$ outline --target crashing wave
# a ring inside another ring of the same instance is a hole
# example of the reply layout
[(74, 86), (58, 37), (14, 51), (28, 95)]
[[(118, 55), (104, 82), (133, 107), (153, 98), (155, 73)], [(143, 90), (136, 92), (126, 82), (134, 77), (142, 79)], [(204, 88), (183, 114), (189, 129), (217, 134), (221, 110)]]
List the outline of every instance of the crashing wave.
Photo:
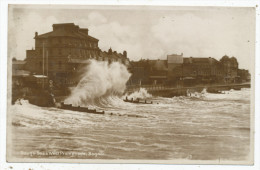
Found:
[(139, 90), (132, 93), (128, 95), (127, 93), (124, 97), (126, 97), (126, 96), (130, 99), (134, 98), (132, 99), (136, 100), (134, 99), (142, 99), (151, 98), (152, 96), (153, 95), (149, 94), (145, 88), (140, 88)]
[(102, 104), (97, 101), (102, 101), (102, 98), (106, 99), (110, 96), (117, 95), (122, 95), (126, 87), (126, 84), (131, 75), (128, 71), (125, 65), (118, 62), (114, 62), (110, 64), (105, 61), (99, 61), (91, 60), (90, 64), (86, 67), (86, 71), (77, 85), (72, 91), (70, 96), (63, 102), (68, 103), (74, 105), (78, 105), (85, 106), (93, 104)]

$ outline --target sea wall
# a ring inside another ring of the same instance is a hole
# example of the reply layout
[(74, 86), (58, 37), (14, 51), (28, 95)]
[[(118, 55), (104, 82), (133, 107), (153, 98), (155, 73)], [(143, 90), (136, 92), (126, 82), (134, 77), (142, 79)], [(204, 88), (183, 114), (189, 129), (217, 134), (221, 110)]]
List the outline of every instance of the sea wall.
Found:
[[(247, 84), (237, 84), (219, 85), (214, 85), (190, 87), (182, 87), (174, 88), (161, 86), (157, 87), (153, 87), (145, 86), (147, 87), (142, 87), (140, 88), (145, 88), (148, 92), (154, 96), (168, 97), (181, 96), (185, 96), (190, 93), (197, 92), (202, 92), (204, 88), (205, 89), (210, 93), (218, 93), (221, 91), (225, 91), (233, 89), (235, 90), (239, 90), (242, 88), (250, 88), (251, 86), (249, 83)], [(129, 88), (128, 90), (130, 90)], [(131, 90), (133, 90), (132, 88)]]

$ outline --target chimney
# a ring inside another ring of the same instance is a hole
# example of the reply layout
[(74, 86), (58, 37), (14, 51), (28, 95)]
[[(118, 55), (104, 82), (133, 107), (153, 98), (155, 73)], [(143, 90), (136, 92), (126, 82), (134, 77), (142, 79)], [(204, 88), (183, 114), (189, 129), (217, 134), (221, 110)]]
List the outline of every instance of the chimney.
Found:
[(211, 57), (209, 57), (209, 62), (211, 65), (213, 61)]
[(35, 37), (39, 36), (38, 35), (38, 32), (35, 32)]
[(71, 31), (76, 29), (74, 28), (79, 26), (77, 26), (73, 23), (62, 23), (60, 24), (55, 24), (51, 25), (53, 26), (53, 31), (62, 30), (68, 30)]
[(88, 29), (86, 28), (80, 28), (80, 32), (84, 33), (84, 34), (88, 35)]
[(193, 57), (191, 56), (190, 55), (189, 62), (192, 63), (192, 61)]
[(112, 51), (111, 46), (109, 50), (108, 49), (108, 54), (111, 55), (112, 53)]
[(123, 51), (123, 56), (126, 57), (127, 57), (127, 52), (125, 51)]
[(75, 31), (78, 32), (79, 32), (79, 26), (77, 25), (75, 25)]

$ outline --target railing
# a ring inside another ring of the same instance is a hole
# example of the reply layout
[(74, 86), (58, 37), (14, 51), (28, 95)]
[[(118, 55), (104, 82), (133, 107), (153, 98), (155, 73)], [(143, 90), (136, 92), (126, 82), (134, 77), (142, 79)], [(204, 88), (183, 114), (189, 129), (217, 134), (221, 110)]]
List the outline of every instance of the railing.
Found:
[(164, 89), (169, 88), (169, 86), (163, 85), (128, 85), (127, 87), (127, 91), (133, 91), (137, 90), (141, 88), (145, 88), (147, 90), (155, 90), (158, 89), (156, 90), (162, 89), (160, 90)]
[(239, 86), (250, 86), (250, 83), (242, 83), (238, 84), (216, 84), (200, 85), (186, 87), (184, 86), (176, 86), (166, 85), (160, 84), (162, 85), (128, 85), (126, 91), (127, 92), (131, 92), (139, 90), (140, 88), (144, 88), (149, 91), (153, 91), (166, 90), (189, 89), (201, 88), (216, 87), (227, 87), (232, 86), (230, 87)]

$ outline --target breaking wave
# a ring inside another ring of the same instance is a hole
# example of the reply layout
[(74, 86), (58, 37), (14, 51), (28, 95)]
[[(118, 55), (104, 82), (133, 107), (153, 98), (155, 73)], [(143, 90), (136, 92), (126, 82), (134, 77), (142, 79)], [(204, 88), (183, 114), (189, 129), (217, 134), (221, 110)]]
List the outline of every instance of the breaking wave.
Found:
[(110, 64), (105, 61), (99, 61), (91, 60), (89, 65), (86, 67), (86, 71), (77, 85), (72, 91), (70, 96), (63, 102), (68, 103), (75, 105), (79, 105), (84, 106), (93, 104), (97, 104), (104, 105), (108, 99), (112, 96), (121, 96), (126, 88), (126, 84), (131, 75), (128, 71), (125, 65), (118, 62), (114, 62)]
[(152, 96), (153, 95), (149, 94), (145, 88), (140, 88), (139, 90), (132, 93), (128, 95), (128, 93), (125, 97), (127, 96), (130, 100), (131, 98), (136, 99), (142, 99), (151, 98)]

